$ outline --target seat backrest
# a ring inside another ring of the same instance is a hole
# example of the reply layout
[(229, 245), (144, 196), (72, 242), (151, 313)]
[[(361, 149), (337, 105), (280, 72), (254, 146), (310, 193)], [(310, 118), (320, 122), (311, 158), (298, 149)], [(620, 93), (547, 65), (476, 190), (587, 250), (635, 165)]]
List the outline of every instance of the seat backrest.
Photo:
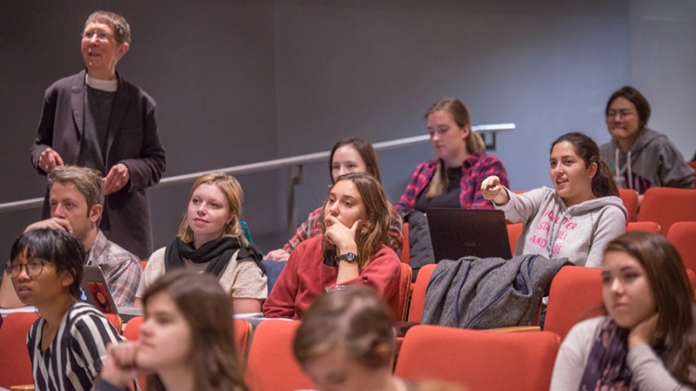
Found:
[(515, 250), (516, 244), (523, 231), (523, 223), (513, 223), (507, 225), (508, 234), (511, 252), (514, 256)]
[(234, 336), (234, 340), (240, 360), (243, 362), (247, 359), (246, 358), (251, 340), (252, 326), (248, 320), (242, 319), (235, 319), (233, 323)]
[(660, 234), (663, 231), (659, 224), (649, 221), (642, 221), (640, 222), (630, 222), (627, 224), (626, 231), (628, 232), (643, 231)]
[(632, 189), (619, 189), (619, 196), (623, 203), (628, 213), (627, 222), (632, 222), (636, 221), (636, 216), (638, 209), (638, 195), (636, 191)]
[[(244, 358), (248, 351), (252, 328), (250, 323), (244, 319), (235, 319), (233, 323), (234, 337), (234, 341), (241, 358)], [(134, 341), (138, 340), (140, 327), (144, 320), (144, 316), (135, 316), (126, 323), (123, 332), (123, 337), (130, 341)]]
[(680, 255), (684, 264), (687, 269), (696, 270), (696, 222), (677, 222), (671, 226), (667, 235), (668, 240), (673, 244)]
[(144, 320), (144, 316), (134, 316), (124, 325), (123, 332), (123, 337), (130, 341), (137, 341), (138, 339), (139, 331), (140, 327)]
[(398, 301), (392, 304), (392, 309), (394, 320), (399, 321), (405, 320), (406, 313), (410, 291), (412, 271), (409, 265), (401, 262), (401, 275), (399, 284)]
[[(687, 166), (688, 165), (693, 169), (696, 171), (696, 164), (696, 160), (692, 161), (687, 162)], [(696, 177), (696, 172), (695, 173), (695, 179)]]
[(600, 316), (603, 310), (601, 268), (590, 268), (578, 266), (563, 266), (552, 280), (550, 290), (544, 326), (544, 330), (556, 333), (563, 339), (571, 328), (578, 322), (593, 316)]
[(397, 360), (395, 374), (409, 382), (417, 382), (429, 379), (434, 379), (457, 384), (469, 391), (526, 390), (548, 390), (554, 363), (560, 344), (560, 339), (556, 334), (547, 332), (502, 333), (480, 330), (460, 329), (429, 325), (419, 325), (412, 328), (407, 332)]
[(122, 332), (122, 320), (119, 315), (115, 314), (103, 314), (112, 325), (119, 334), (123, 333)]
[(427, 287), (431, 276), (436, 266), (435, 264), (429, 264), (422, 267), (417, 275), (413, 290), (411, 297), (411, 301), (407, 320), (410, 322), (421, 322), (425, 301)]
[[(251, 324), (247, 320), (241, 319), (235, 319), (233, 323), (234, 337), (234, 342), (238, 352), (240, 359), (243, 362), (248, 351), (252, 328)], [(125, 325), (123, 333), (124, 338), (130, 341), (134, 341), (138, 340), (139, 332), (141, 326), (144, 320), (144, 316), (135, 316), (128, 321)], [(146, 389), (145, 387), (146, 381), (145, 376), (137, 379), (141, 389)]]
[(0, 329), (0, 387), (9, 389), (13, 386), (29, 384), (33, 384), (32, 371), (32, 367), (26, 343), (27, 336), (32, 325), (40, 316), (34, 312), (15, 312), (7, 315), (4, 320)]
[(402, 226), (402, 243), (401, 247), (400, 258), (401, 262), (410, 265), (410, 260), (411, 254), (410, 250), (409, 231), (409, 222), (404, 222)]
[(638, 216), (638, 221), (652, 221), (658, 224), (662, 227), (662, 234), (666, 236), (672, 224), (681, 221), (696, 221), (696, 189), (683, 189), (660, 187), (651, 187), (645, 192)]
[(297, 329), (300, 325), (300, 321), (274, 320), (267, 320), (260, 323), (255, 331), (248, 358), (245, 376), (246, 383), (251, 391), (290, 391), (306, 389), (312, 389), (313, 385), (311, 380), (302, 370), (299, 364), (294, 357), (292, 350), (293, 340)]

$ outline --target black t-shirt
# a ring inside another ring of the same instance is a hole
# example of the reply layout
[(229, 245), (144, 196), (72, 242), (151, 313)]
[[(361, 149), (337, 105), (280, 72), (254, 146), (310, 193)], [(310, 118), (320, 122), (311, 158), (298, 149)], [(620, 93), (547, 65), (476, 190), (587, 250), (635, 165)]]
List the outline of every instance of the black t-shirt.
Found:
[(447, 174), (449, 183), (447, 189), (440, 195), (430, 198), (426, 197), (429, 187), (429, 185), (425, 187), (423, 191), (418, 196), (415, 209), (424, 213), (425, 213), (428, 208), (436, 207), (445, 208), (460, 208), (460, 185), (462, 177), (462, 167), (456, 167), (454, 168), (447, 168)]

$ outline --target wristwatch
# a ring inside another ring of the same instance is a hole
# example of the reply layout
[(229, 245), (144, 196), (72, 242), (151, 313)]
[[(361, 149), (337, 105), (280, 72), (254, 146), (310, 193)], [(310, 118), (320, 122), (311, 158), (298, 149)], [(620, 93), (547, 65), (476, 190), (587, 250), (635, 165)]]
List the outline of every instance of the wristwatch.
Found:
[(349, 263), (356, 263), (358, 259), (357, 255), (351, 252), (350, 252), (343, 254), (337, 258), (340, 261), (345, 261)]

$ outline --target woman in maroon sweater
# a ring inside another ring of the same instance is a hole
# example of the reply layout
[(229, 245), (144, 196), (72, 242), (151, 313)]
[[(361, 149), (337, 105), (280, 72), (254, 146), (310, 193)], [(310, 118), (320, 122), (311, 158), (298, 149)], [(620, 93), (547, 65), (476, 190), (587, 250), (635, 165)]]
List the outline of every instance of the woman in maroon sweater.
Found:
[(351, 173), (338, 178), (330, 191), (324, 212), (323, 234), (303, 242), (292, 252), (287, 264), (263, 307), (265, 317), (300, 319), (315, 297), (324, 291), (351, 284), (364, 284), (370, 286), (391, 305), (398, 300), (398, 286), (400, 278), (400, 260), (394, 251), (387, 246), (389, 239), (389, 209), (386, 195), (381, 185), (372, 176), (362, 173)]

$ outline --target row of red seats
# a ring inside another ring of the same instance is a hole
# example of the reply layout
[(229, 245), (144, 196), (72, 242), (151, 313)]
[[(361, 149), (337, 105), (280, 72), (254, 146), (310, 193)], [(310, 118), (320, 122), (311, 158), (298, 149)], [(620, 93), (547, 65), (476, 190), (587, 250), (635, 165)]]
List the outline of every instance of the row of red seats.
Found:
[[(16, 312), (6, 316), (0, 329), (0, 387), (9, 389), (13, 386), (33, 384), (31, 364), (26, 344), (27, 335), (33, 323), (39, 318), (39, 314), (35, 312)], [(236, 319), (233, 324), (235, 335), (235, 342), (238, 347), (241, 357), (245, 357), (248, 353), (252, 329), (251, 325), (247, 320)], [(144, 319), (141, 315), (130, 320), (123, 331), (123, 336), (129, 340), (137, 340), (140, 326)], [(122, 320), (117, 314), (104, 314), (118, 332), (122, 332)]]

